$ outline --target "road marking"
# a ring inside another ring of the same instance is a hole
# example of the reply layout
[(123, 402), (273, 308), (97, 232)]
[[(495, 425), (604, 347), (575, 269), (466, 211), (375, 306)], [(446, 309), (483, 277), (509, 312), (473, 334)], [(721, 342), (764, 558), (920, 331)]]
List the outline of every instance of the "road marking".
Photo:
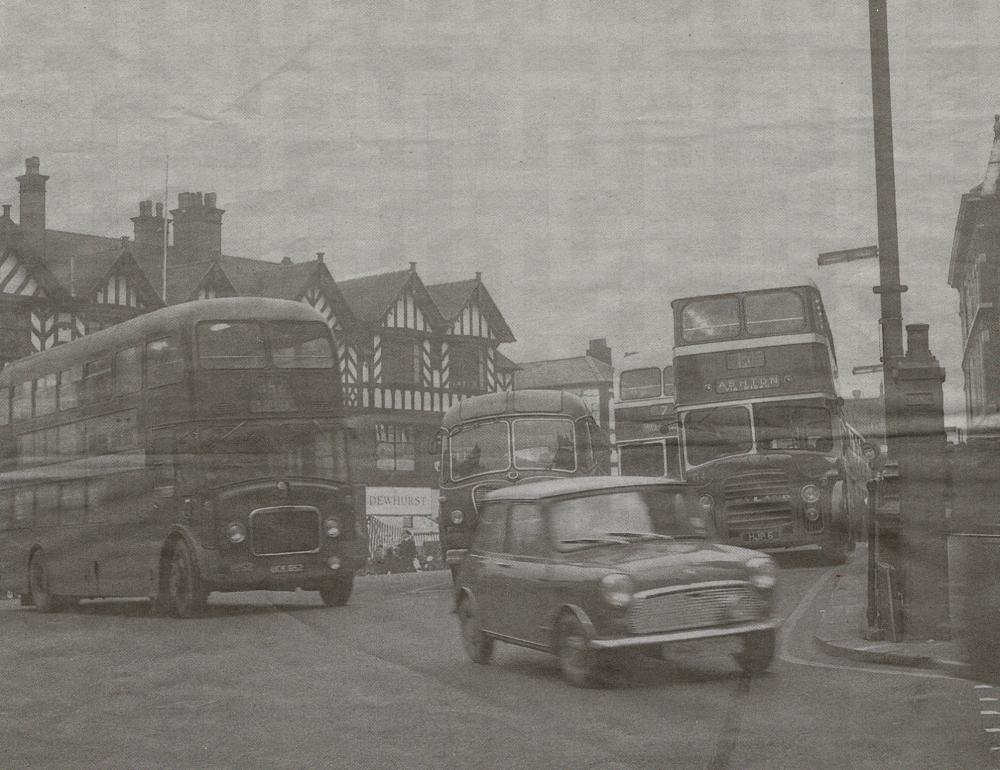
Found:
[(993, 697), (979, 697), (979, 701), (984, 702), (996, 702), (1000, 699)]
[(983, 715), (1000, 715), (1000, 711), (994, 710), (980, 710), (980, 714)]
[(975, 686), (974, 684), (974, 689), (992, 689), (992, 685), (986, 684), (976, 684)]
[(988, 727), (990, 728), (985, 728), (985, 732), (992, 733), (1000, 732), (1000, 727)]
[(825, 669), (900, 676), (905, 676), (928, 679), (955, 679), (955, 677), (937, 673), (906, 671), (888, 668), (874, 668), (823, 663), (805, 660), (788, 652), (788, 641), (802, 617), (808, 610), (825, 584), (837, 572), (837, 568), (830, 568), (812, 587), (800, 601), (795, 609), (782, 625), (779, 635), (778, 655), (779, 659), (793, 664)]

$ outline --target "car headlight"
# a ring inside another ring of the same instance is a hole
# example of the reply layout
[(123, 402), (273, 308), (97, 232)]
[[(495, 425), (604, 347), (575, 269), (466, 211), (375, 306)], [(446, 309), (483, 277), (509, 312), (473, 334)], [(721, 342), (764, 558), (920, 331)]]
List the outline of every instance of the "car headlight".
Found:
[(449, 515), (451, 523), (457, 525), (462, 523), (464, 519), (464, 515), (462, 511), (458, 509), (452, 511)]
[(803, 501), (808, 504), (813, 504), (820, 500), (821, 494), (820, 488), (814, 484), (807, 484), (802, 487), (800, 494)]
[(228, 537), (232, 543), (237, 544), (242, 543), (246, 538), (246, 530), (242, 523), (233, 521), (227, 526), (227, 533)]
[(633, 582), (627, 575), (619, 573), (611, 573), (603, 577), (600, 582), (600, 588), (605, 601), (609, 604), (616, 607), (626, 607), (633, 601)]
[(324, 531), (327, 536), (332, 538), (337, 537), (340, 533), (340, 525), (338, 517), (329, 514), (324, 520), (323, 527)]
[(703, 494), (699, 499), (699, 504), (702, 510), (707, 513), (713, 512), (714, 504), (714, 498), (709, 494)]
[(770, 589), (774, 587), (777, 581), (777, 567), (774, 561), (770, 557), (759, 555), (750, 559), (746, 562), (746, 566), (750, 574), (750, 581), (753, 586), (760, 589)]

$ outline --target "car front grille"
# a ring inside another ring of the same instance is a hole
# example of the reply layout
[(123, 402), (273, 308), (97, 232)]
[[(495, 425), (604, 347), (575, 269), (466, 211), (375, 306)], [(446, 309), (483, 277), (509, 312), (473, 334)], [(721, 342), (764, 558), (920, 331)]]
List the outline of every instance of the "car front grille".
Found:
[(792, 523), (794, 514), (792, 497), (787, 474), (781, 471), (760, 471), (752, 474), (743, 474), (726, 480), (724, 494), (724, 499), (727, 525), (731, 533), (780, 526)]
[(313, 552), (319, 548), (320, 533), (318, 509), (310, 506), (280, 506), (276, 507), (257, 509), (250, 514), (250, 535), (252, 551), (257, 555), (268, 555)]
[(765, 617), (767, 613), (766, 601), (747, 583), (732, 583), (688, 587), (682, 590), (638, 597), (629, 610), (626, 619), (628, 632), (635, 634), (646, 634), (690, 629), (756, 620)]

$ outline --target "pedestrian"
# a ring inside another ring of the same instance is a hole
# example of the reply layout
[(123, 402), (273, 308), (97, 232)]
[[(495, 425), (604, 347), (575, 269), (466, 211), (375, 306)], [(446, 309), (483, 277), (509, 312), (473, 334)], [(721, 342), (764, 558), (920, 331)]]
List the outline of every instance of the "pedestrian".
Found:
[(419, 563), (416, 558), (417, 554), (416, 547), (411, 529), (404, 529), (402, 539), (397, 547), (397, 551), (400, 558), (402, 570), (410, 572), (419, 570)]

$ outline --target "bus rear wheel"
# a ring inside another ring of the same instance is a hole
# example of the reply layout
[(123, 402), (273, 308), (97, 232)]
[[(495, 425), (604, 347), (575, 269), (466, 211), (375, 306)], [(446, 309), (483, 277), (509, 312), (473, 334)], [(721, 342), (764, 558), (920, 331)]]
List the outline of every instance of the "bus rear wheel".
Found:
[(188, 546), (182, 541), (175, 545), (169, 564), (166, 577), (164, 609), (171, 615), (181, 618), (189, 618), (200, 614), (205, 608), (207, 601), (207, 592), (204, 588), (193, 557)]
[(43, 551), (37, 551), (31, 558), (29, 565), (29, 584), (32, 603), (39, 611), (49, 613), (58, 611), (62, 606), (57, 596), (51, 591), (49, 573), (46, 566)]
[(332, 578), (323, 584), (319, 591), (321, 599), (326, 606), (342, 606), (347, 603), (351, 595), (353, 588), (353, 575), (341, 576), (343, 577)]

